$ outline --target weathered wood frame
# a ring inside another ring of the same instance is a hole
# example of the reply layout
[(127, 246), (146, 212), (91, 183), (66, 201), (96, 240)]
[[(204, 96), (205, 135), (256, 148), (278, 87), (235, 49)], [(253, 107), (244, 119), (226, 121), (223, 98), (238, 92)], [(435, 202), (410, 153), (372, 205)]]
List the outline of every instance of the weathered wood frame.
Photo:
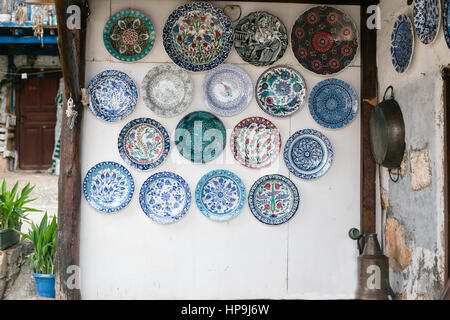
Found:
[[(67, 282), (72, 281), (68, 266), (79, 266), (79, 234), (81, 190), (80, 145), (81, 120), (83, 108), (81, 102), (81, 89), (84, 85), (85, 65), (86, 30), (86, 19), (88, 12), (88, 0), (56, 0), (56, 8), (58, 23), (58, 44), (65, 86), (65, 106), (68, 96), (72, 97), (78, 113), (74, 128), (70, 129), (65, 116), (62, 124), (60, 172), (58, 198), (58, 225), (55, 268), (56, 278), (56, 290), (58, 299), (81, 299), (79, 288), (68, 289)], [(338, 5), (359, 5), (361, 21), (360, 33), (361, 41), (361, 115), (361, 196), (360, 229), (362, 233), (369, 232), (375, 232), (376, 196), (376, 166), (371, 153), (369, 135), (369, 118), (372, 107), (376, 104), (377, 96), (376, 37), (376, 29), (371, 30), (366, 27), (366, 22), (369, 16), (367, 10), (369, 6), (378, 4), (379, 0), (336, 0), (332, 1), (310, 0), (285, 0), (284, 3), (300, 3)], [(65, 26), (68, 17), (67, 8), (71, 5), (77, 5), (81, 10), (81, 29), (70, 30)], [(246, 0), (250, 2), (274, 2), (267, 0)]]

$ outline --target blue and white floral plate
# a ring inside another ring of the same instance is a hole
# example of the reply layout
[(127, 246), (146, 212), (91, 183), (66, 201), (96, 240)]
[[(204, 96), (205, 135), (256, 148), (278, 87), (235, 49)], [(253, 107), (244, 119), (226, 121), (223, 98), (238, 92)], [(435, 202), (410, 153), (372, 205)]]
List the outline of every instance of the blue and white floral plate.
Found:
[(282, 175), (276, 174), (262, 176), (253, 184), (249, 192), (248, 201), (251, 212), (260, 222), (271, 225), (277, 225), (285, 223), (294, 216), (297, 211), (299, 206), (300, 198), (298, 190), (294, 183), (288, 178)]
[(141, 207), (145, 214), (154, 221), (161, 224), (167, 224), (177, 221), (185, 215), (190, 207), (191, 199), (191, 194), (187, 183), (180, 175), (170, 172), (159, 172), (152, 175), (145, 181), (140, 190), (139, 201)]
[(159, 166), (167, 156), (170, 150), (170, 142), (169, 135), (166, 130), (158, 121), (148, 118), (139, 118), (131, 121), (124, 126), (119, 135), (118, 140), (118, 146), (119, 154), (125, 162), (131, 166), (141, 170), (147, 170)]
[(241, 68), (237, 66), (229, 64), (223, 64), (207, 72), (202, 81), (202, 93), (204, 102), (211, 111), (222, 116), (232, 116), (241, 112), (250, 102), (252, 98), (253, 86), (250, 76)]
[(309, 109), (312, 116), (317, 123), (323, 127), (336, 129), (346, 126), (355, 116), (357, 112), (359, 103), (356, 94), (349, 84), (339, 79), (331, 78), (319, 82), (313, 89), (309, 97)]
[(316, 179), (326, 173), (331, 166), (334, 154), (332, 146), (328, 138), (318, 131), (311, 129), (306, 129), (295, 132), (287, 141), (284, 150), (284, 160), (287, 167), (291, 173), (300, 178), (308, 180)]
[(306, 88), (306, 84), (301, 74), (296, 70), (290, 67), (284, 66), (276, 66), (268, 69), (261, 74), (255, 87), (255, 94), (257, 102), (263, 111), (273, 116), (286, 117), (296, 112), (302, 108), (306, 102), (306, 96), (307, 92)]
[(134, 181), (129, 171), (123, 166), (115, 162), (108, 161), (99, 163), (91, 168), (86, 175), (83, 184), (83, 192), (86, 199), (93, 208), (106, 213), (110, 213), (118, 211), (128, 205), (134, 193)]
[(394, 67), (397, 72), (402, 73), (406, 71), (411, 61), (413, 55), (414, 45), (414, 36), (413, 27), (409, 17), (403, 14), (398, 17), (394, 24), (393, 30), (391, 36), (391, 42), (390, 49), (392, 61)]
[(192, 101), (194, 84), (186, 71), (173, 64), (162, 64), (151, 69), (144, 78), (141, 91), (142, 93), (143, 99), (148, 108), (150, 109), (158, 115), (164, 117), (172, 117), (184, 112)]
[(443, 18), (443, 22), (444, 34), (447, 45), (450, 50), (450, 0), (445, 0), (444, 7)]
[(180, 6), (171, 13), (166, 22), (163, 31), (163, 44), (167, 53), (174, 63), (187, 70), (196, 72), (209, 70), (221, 64), (228, 56), (233, 44), (233, 29), (229, 18), (223, 13), (222, 9), (215, 7), (209, 3), (205, 2), (194, 2), (185, 4)]
[(245, 187), (241, 179), (235, 174), (227, 170), (214, 170), (209, 172), (201, 178), (197, 185), (195, 193), (195, 199), (197, 206), (201, 213), (212, 220), (219, 221), (227, 221), (238, 215), (245, 203), (246, 195)]
[(413, 15), (414, 24), (417, 35), (419, 39), (423, 44), (428, 45), (432, 43), (436, 38), (439, 31), (440, 24), (441, 20), (441, 0), (414, 0)]
[(123, 72), (115, 70), (107, 70), (98, 74), (89, 82), (88, 89), (90, 101), (89, 106), (90, 111), (99, 119), (109, 122), (113, 122), (122, 120), (129, 116), (136, 106), (138, 98), (138, 90), (133, 80), (128, 75)]

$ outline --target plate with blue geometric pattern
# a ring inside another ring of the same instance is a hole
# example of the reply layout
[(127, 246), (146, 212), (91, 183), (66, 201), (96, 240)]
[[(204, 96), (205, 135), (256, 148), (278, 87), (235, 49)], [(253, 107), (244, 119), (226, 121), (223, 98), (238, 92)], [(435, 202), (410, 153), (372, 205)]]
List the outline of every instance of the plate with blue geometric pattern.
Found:
[(395, 22), (391, 36), (391, 42), (390, 49), (392, 61), (394, 67), (397, 72), (402, 73), (406, 71), (411, 61), (413, 55), (414, 43), (414, 36), (413, 27), (411, 22), (407, 15), (400, 15)]
[(229, 64), (223, 64), (207, 72), (202, 81), (202, 91), (203, 99), (205, 103), (211, 111), (222, 116), (232, 116), (241, 112), (250, 102), (252, 98), (253, 88), (252, 82), (250, 76), (241, 68), (237, 66)]
[(331, 144), (327, 137), (318, 131), (311, 129), (305, 129), (295, 132), (287, 141), (284, 150), (284, 160), (288, 170), (296, 176), (303, 179), (310, 180), (315, 179), (325, 174), (331, 166), (333, 159), (334, 152)]
[(102, 212), (109, 213), (118, 211), (128, 205), (134, 193), (134, 181), (129, 171), (123, 166), (115, 162), (109, 161), (105, 161), (93, 166), (86, 174), (83, 184), (83, 192), (86, 199), (92, 207)]
[(141, 208), (148, 217), (154, 221), (161, 224), (166, 224), (178, 221), (180, 219), (186, 214), (190, 206), (191, 200), (191, 194), (187, 182), (180, 176), (172, 172), (159, 172), (152, 175), (145, 181), (140, 190), (139, 201)]
[(413, 15), (414, 24), (416, 32), (419, 39), (423, 44), (428, 45), (432, 43), (436, 38), (439, 31), (441, 16), (441, 0), (414, 0)]
[(135, 83), (128, 75), (123, 72), (115, 70), (106, 70), (93, 77), (88, 86), (89, 98), (89, 110), (99, 119), (109, 122), (113, 122), (122, 120), (129, 116), (136, 106), (138, 98), (138, 91)]
[(336, 129), (346, 126), (355, 116), (357, 112), (359, 103), (356, 94), (349, 84), (341, 80), (332, 78), (319, 82), (313, 89), (309, 98), (309, 109), (312, 116), (317, 123), (323, 127)]
[(197, 206), (201, 213), (212, 220), (219, 221), (227, 221), (238, 215), (245, 203), (246, 195), (245, 187), (241, 179), (235, 174), (227, 170), (214, 170), (209, 172), (201, 178), (197, 185), (195, 193), (195, 198)]

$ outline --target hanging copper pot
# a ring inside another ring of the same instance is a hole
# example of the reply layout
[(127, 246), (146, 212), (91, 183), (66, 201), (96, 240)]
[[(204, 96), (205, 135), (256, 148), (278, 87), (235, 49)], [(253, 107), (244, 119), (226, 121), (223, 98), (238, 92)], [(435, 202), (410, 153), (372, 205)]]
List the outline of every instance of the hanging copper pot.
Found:
[[(375, 106), (371, 113), (369, 125), (370, 129), (370, 138), (372, 154), (378, 164), (390, 169), (399, 168), (404, 155), (405, 145), (405, 126), (401, 110), (399, 105), (394, 98), (393, 86), (389, 86), (386, 90), (382, 102)], [(391, 95), (387, 100), (386, 96), (389, 90), (391, 90)]]

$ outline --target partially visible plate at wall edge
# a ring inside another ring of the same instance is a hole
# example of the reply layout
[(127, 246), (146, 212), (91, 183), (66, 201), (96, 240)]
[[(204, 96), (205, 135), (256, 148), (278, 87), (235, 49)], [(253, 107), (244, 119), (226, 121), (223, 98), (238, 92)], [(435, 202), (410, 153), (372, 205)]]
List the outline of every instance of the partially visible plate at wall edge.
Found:
[(430, 45), (436, 38), (438, 34), (441, 21), (441, 0), (414, 0), (413, 15), (413, 20), (416, 34), (419, 39), (422, 43), (426, 45)]

